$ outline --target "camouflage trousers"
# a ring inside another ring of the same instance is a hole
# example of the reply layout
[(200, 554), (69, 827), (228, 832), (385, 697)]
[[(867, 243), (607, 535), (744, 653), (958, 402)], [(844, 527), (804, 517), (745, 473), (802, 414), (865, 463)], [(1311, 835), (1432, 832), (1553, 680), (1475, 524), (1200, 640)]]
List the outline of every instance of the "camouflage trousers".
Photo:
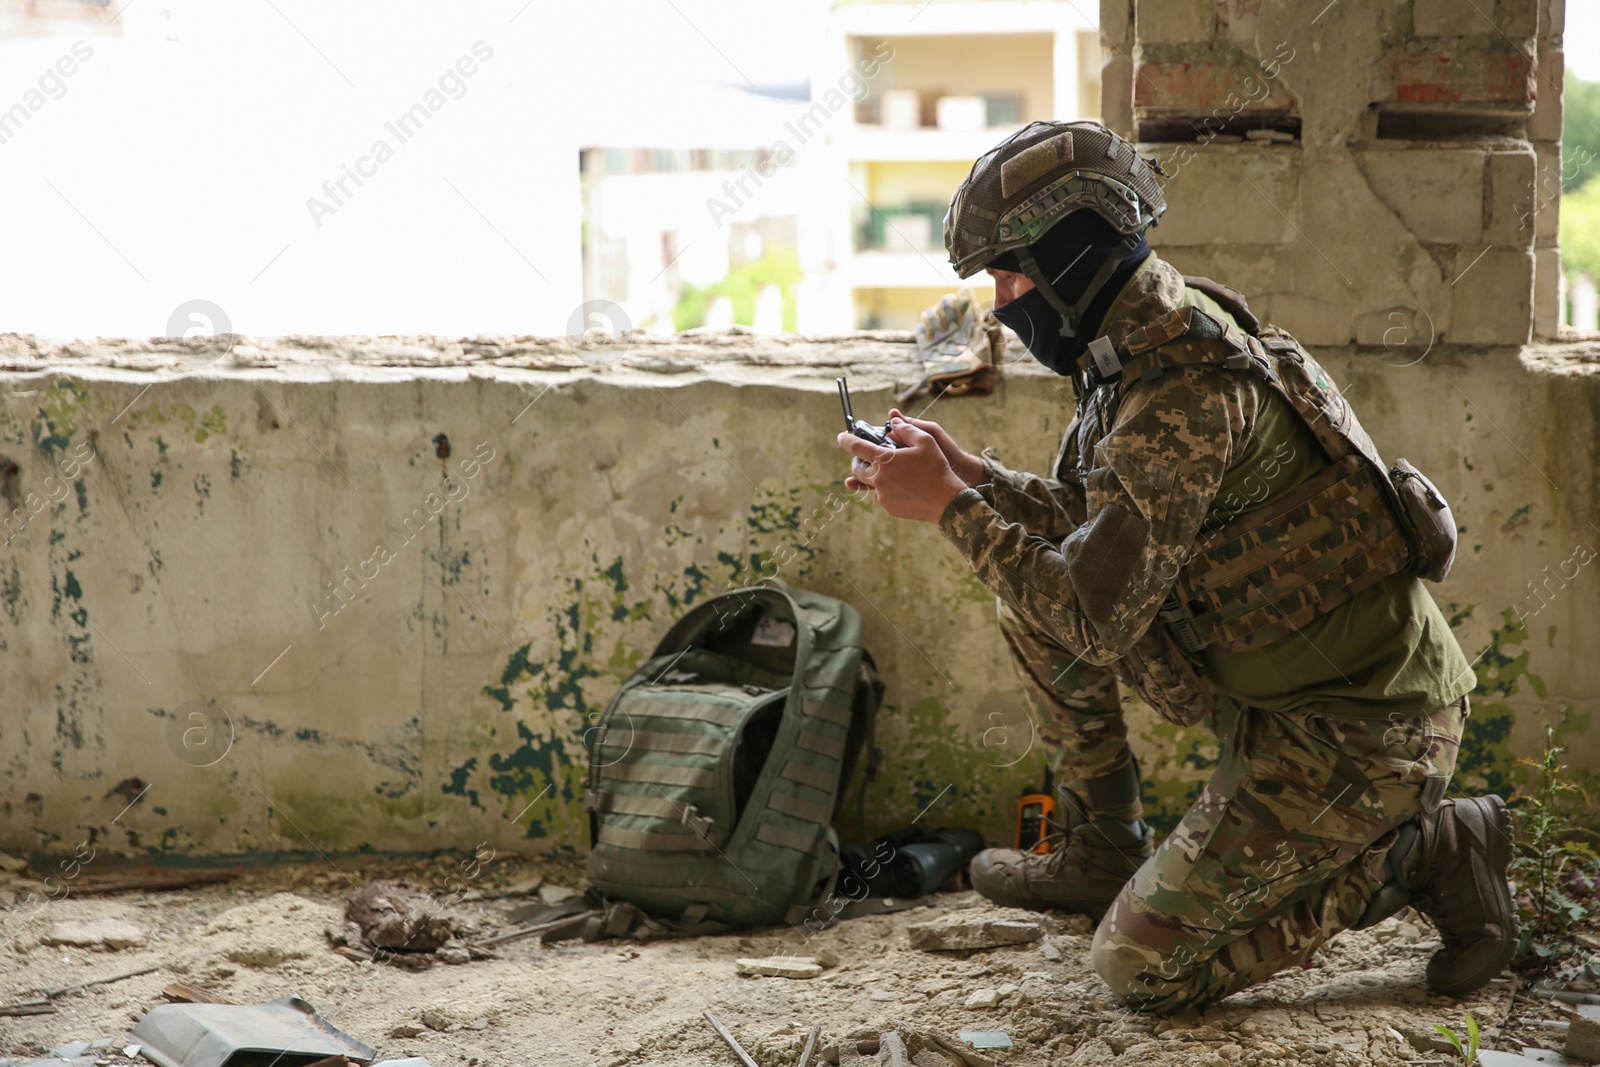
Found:
[(1031, 701), (1047, 757), (1060, 782), (1085, 801), (1090, 819), (1113, 818), (1130, 821), (1142, 818), (1142, 807), (1136, 799), (1132, 806), (1113, 809), (1095, 808), (1086, 781), (1120, 771), (1132, 761), (1117, 681), (1108, 669), (1092, 665), (1039, 635), (1003, 600), (997, 600), (1000, 628)]
[[(1412, 717), (1364, 720), (1316, 714), (1315, 706), (1288, 714), (1246, 707), (1234, 718), (1215, 772), (1179, 825), (1124, 887), (1096, 930), (1090, 959), (1116, 995), (1132, 1009), (1164, 1014), (1204, 1006), (1308, 960), (1321, 945), (1356, 922), (1388, 875), (1385, 862), (1399, 825), (1440, 804), (1453, 772), (1469, 704), (1465, 696), (1455, 703)], [(1072, 682), (1071, 655), (1032, 633), (1002, 607), (1002, 626), (1036, 702), (1048, 705), (1040, 733), (1062, 745), (1063, 774), (1069, 782), (1120, 767), (1128, 758), (1125, 724), (1104, 670), (1092, 667), (1089, 689), (1072, 694), (1044, 681)]]

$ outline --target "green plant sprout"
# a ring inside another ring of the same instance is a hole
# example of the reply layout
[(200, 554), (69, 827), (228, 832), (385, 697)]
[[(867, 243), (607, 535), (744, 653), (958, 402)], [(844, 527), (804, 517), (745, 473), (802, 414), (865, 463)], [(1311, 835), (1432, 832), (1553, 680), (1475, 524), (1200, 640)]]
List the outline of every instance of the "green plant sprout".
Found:
[(1518, 763), (1531, 769), (1538, 780), (1532, 791), (1514, 797), (1518, 813), (1515, 851), (1508, 873), (1514, 884), (1522, 929), (1518, 957), (1539, 967), (1553, 964), (1577, 946), (1574, 931), (1591, 923), (1600, 900), (1600, 855), (1591, 843), (1596, 833), (1575, 823), (1568, 812), (1575, 805), (1587, 807), (1588, 798), (1580, 786), (1565, 775), (1561, 758), (1566, 748), (1555, 744), (1554, 729), (1547, 724), (1543, 755), (1536, 759), (1521, 759)]
[(1479, 1044), (1480, 1037), (1478, 1024), (1474, 1016), (1468, 1013), (1465, 1018), (1467, 1038), (1465, 1045), (1460, 1037), (1453, 1029), (1442, 1024), (1434, 1024), (1434, 1028), (1442, 1034), (1449, 1041), (1460, 1058), (1464, 1067), (1471, 1067), (1478, 1062)]

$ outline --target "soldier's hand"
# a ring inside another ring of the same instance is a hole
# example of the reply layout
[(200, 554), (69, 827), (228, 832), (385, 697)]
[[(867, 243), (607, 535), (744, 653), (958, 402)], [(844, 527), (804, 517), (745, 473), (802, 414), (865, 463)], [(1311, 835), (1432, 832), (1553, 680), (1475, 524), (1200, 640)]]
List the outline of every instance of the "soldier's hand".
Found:
[(854, 457), (851, 477), (846, 480), (846, 488), (871, 490), (884, 509), (895, 517), (937, 523), (952, 499), (967, 487), (933, 437), (902, 418), (891, 418), (890, 436), (904, 447), (897, 449), (881, 448), (851, 434), (839, 433), (839, 445)]
[(899, 418), (932, 436), (954, 471), (968, 487), (976, 487), (984, 482), (984, 468), (982, 459), (961, 449), (945, 429), (937, 423), (904, 415), (898, 408), (890, 408), (889, 415), (890, 419)]

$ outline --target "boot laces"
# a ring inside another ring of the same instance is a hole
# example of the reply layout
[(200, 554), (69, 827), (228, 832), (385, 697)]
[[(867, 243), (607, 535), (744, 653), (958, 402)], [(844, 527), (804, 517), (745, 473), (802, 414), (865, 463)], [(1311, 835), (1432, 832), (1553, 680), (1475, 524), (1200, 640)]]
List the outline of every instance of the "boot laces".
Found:
[[(1059, 873), (1061, 868), (1072, 860), (1073, 851), (1070, 847), (1074, 835), (1068, 831), (1062, 830), (1047, 834), (1041, 841), (1051, 846), (1047, 853), (1030, 853), (1024, 857), (1023, 863), (1039, 870), (1041, 874), (1048, 878), (1053, 878)], [(1084, 867), (1084, 857), (1078, 856), (1077, 866)]]

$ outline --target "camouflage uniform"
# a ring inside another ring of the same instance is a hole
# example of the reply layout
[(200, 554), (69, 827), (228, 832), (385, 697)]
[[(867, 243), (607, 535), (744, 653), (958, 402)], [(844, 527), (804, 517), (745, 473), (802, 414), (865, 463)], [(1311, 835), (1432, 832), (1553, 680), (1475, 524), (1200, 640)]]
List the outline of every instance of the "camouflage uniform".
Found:
[[(1438, 806), (1454, 766), (1471, 684), (1460, 678), (1448, 698), (1383, 719), (1348, 718), (1314, 702), (1292, 710), (1238, 709), (1217, 771), (1181, 824), (1123, 889), (1097, 930), (1092, 958), (1103, 979), (1132, 1007), (1165, 1013), (1210, 1002), (1304, 960), (1328, 938), (1354, 924), (1386, 877), (1385, 860), (1400, 824)], [(1113, 416), (1104, 411), (1105, 390), (1095, 392), (1065, 437), (1053, 479), (1012, 471), (985, 453), (986, 485), (959, 493), (938, 524), (1000, 603), (1001, 626), (1043, 720), (1043, 735), (1060, 743), (1067, 785), (1125, 766), (1130, 757), (1114, 673), (1137, 684), (1126, 658), (1149, 633), (1166, 594), (1196, 547), (1228, 473), (1247, 446), (1264, 406), (1279, 402), (1260, 377), (1197, 363), (1128, 384)], [(1115, 344), (1161, 315), (1188, 303), (1231, 322), (1209, 297), (1186, 287), (1178, 271), (1152, 255), (1114, 302), (1099, 329)], [(1136, 811), (1090, 812), (1095, 817), (1137, 818)]]
[(1092, 819), (1113, 818), (1130, 822), (1142, 818), (1142, 806), (1137, 797), (1119, 808), (1096, 807), (1088, 782), (1116, 774), (1132, 762), (1117, 680), (1109, 669), (1092, 665), (1034, 631), (1004, 600), (997, 601), (1001, 629), (1025, 687), (1033, 702), (1040, 737), (1063, 786), (1085, 801), (1086, 816)]

